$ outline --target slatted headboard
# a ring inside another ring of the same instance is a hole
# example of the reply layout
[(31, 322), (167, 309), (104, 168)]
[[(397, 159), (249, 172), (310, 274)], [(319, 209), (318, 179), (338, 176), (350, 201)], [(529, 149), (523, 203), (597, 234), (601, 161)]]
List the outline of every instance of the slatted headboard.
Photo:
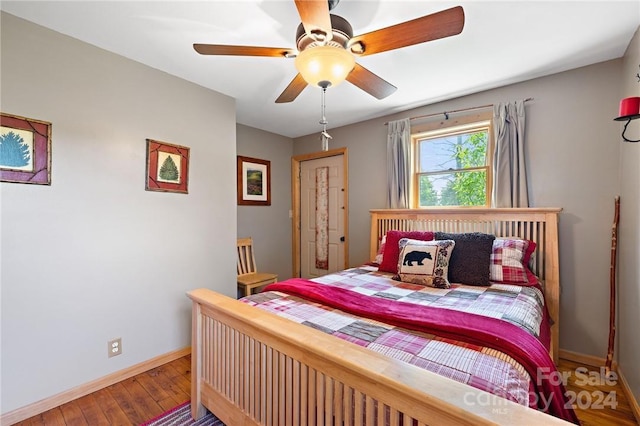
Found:
[(515, 237), (531, 240), (536, 243), (536, 249), (532, 255), (531, 270), (541, 279), (549, 313), (552, 319), (551, 334), (551, 353), (555, 362), (558, 361), (559, 327), (559, 303), (560, 291), (558, 237), (558, 218), (561, 208), (436, 208), (432, 209), (387, 209), (371, 210), (370, 259), (375, 257), (382, 237), (389, 230), (410, 231), (414, 230), (447, 232), (451, 233), (472, 232), (481, 232), (496, 235), (496, 237)]

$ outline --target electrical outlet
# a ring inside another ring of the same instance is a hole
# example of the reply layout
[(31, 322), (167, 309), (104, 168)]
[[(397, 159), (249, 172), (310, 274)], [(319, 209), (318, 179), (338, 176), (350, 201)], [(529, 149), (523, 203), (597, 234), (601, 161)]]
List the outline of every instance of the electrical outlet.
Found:
[(118, 338), (113, 340), (108, 341), (108, 357), (110, 358), (121, 354), (122, 352), (122, 338)]

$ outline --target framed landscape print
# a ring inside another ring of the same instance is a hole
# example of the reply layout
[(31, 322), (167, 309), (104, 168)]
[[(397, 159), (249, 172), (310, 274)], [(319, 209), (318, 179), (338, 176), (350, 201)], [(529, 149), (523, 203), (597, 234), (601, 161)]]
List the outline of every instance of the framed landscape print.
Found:
[(187, 147), (171, 144), (150, 139), (147, 139), (146, 190), (165, 192), (188, 193), (188, 179), (189, 157), (190, 149)]
[(244, 205), (271, 206), (271, 190), (270, 161), (247, 157), (237, 156), (237, 205)]
[(25, 183), (47, 185), (51, 185), (51, 123), (9, 114), (1, 113), (0, 122), (0, 181), (5, 182)]

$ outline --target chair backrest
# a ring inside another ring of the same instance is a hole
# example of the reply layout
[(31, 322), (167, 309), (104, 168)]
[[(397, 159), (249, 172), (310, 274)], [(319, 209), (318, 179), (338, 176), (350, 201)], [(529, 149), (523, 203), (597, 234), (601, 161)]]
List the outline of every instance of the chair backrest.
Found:
[(238, 238), (237, 241), (237, 252), (238, 256), (237, 261), (237, 275), (244, 275), (257, 272), (257, 269), (253, 249), (253, 245), (252, 238)]

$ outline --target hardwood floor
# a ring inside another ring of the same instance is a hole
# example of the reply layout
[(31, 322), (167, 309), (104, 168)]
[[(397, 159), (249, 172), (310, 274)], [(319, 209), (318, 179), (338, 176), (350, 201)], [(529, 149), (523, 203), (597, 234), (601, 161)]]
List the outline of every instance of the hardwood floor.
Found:
[(153, 369), (38, 415), (16, 424), (21, 426), (34, 425), (72, 425), (76, 426), (113, 425), (124, 426), (141, 424), (190, 399), (190, 356), (185, 356), (172, 362)]
[[(126, 380), (16, 424), (22, 426), (35, 425), (137, 425), (155, 417), (189, 399), (190, 387), (190, 355), (179, 359)], [(609, 403), (614, 401), (613, 397), (602, 401), (602, 409), (582, 409), (578, 407), (576, 411), (583, 426), (625, 426), (637, 425), (626, 397), (619, 383), (609, 387), (605, 384), (595, 385), (585, 379), (586, 372), (581, 376), (576, 374), (576, 368), (585, 366), (566, 360), (560, 360), (559, 371), (567, 373), (568, 381), (567, 390), (576, 394), (575, 404), (585, 406), (590, 402), (596, 403), (600, 392), (605, 396), (614, 391), (616, 409), (609, 408)], [(598, 371), (593, 368), (589, 371)]]
[[(600, 377), (599, 368), (589, 367), (589, 372), (580, 371), (576, 374), (576, 369), (587, 366), (570, 361), (561, 359), (557, 369), (561, 372), (567, 372), (568, 382), (566, 388), (577, 407), (576, 412), (581, 422), (582, 426), (609, 425), (629, 426), (638, 425), (619, 380), (610, 379), (611, 385), (607, 384), (605, 379)], [(615, 405), (615, 409), (610, 408)]]

